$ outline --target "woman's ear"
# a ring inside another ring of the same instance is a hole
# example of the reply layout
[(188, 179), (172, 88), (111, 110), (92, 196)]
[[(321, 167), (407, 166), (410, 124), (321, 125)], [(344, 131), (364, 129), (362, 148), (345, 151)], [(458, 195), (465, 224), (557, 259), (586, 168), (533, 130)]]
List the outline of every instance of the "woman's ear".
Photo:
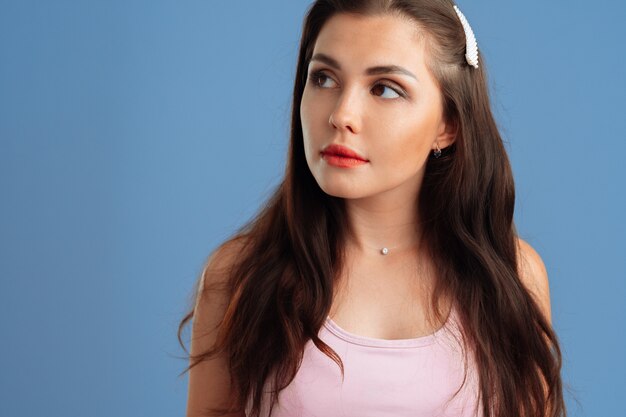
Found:
[(445, 148), (453, 144), (456, 139), (458, 131), (458, 123), (454, 120), (449, 122), (442, 120), (440, 125), (440, 129), (438, 133), (437, 137), (433, 145), (433, 149), (435, 149), (437, 145), (441, 148)]

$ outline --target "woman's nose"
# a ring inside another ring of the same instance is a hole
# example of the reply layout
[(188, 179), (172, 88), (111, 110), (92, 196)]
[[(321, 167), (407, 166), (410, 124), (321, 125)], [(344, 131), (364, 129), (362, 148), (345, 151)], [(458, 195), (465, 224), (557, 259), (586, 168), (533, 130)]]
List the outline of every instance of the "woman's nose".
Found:
[(345, 90), (338, 98), (335, 107), (329, 118), (329, 124), (339, 130), (348, 130), (352, 133), (358, 133), (360, 130), (360, 125), (361, 123), (359, 114), (360, 108), (359, 104), (358, 91), (352, 90)]

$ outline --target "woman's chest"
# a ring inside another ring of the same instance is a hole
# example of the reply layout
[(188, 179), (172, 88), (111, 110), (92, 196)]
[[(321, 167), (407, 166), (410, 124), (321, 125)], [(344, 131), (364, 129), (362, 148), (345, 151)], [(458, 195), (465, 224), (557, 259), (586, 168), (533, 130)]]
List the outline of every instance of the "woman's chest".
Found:
[[(425, 275), (406, 268), (397, 268), (390, 270), (369, 270), (365, 269), (353, 270), (342, 278), (334, 294), (329, 315), (338, 325), (352, 333), (380, 339), (407, 339), (431, 334), (442, 326), (443, 322), (432, 317), (430, 301), (433, 279), (424, 279)], [(445, 316), (449, 310), (450, 303), (440, 300), (440, 307)]]
[(401, 342), (359, 338), (325, 324), (318, 336), (340, 356), (344, 369), (343, 377), (338, 365), (322, 352), (310, 341), (305, 348), (302, 363), (293, 381), (280, 393), (278, 406), (272, 411), (272, 417), (352, 416), (357, 417), (392, 415), (397, 417), (420, 416), (458, 417), (473, 416), (478, 399), (476, 379), (472, 366), (468, 367), (468, 374), (464, 384), (464, 356), (460, 346), (447, 332), (438, 332), (436, 337), (423, 337)]

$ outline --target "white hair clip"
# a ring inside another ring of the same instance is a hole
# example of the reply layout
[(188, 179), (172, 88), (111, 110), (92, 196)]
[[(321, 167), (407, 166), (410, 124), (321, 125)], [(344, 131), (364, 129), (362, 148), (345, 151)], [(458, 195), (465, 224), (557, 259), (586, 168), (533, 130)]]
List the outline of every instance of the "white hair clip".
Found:
[(467, 20), (463, 14), (458, 7), (454, 4), (454, 8), (462, 24), (465, 33), (466, 41), (466, 52), (465, 56), (468, 63), (475, 68), (478, 68), (478, 51), (477, 42), (474, 34)]

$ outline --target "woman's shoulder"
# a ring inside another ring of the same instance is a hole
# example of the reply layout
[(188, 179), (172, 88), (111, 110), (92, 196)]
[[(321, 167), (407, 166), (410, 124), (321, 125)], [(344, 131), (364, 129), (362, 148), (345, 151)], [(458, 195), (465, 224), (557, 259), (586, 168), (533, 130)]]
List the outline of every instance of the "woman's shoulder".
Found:
[(551, 314), (549, 286), (547, 271), (544, 263), (538, 252), (527, 242), (521, 238), (517, 238), (518, 258), (518, 273), (523, 284), (536, 301), (549, 322), (551, 321)]
[(217, 281), (221, 281), (227, 278), (231, 269), (241, 257), (249, 241), (249, 237), (241, 236), (230, 239), (220, 244), (216, 249), (212, 251), (207, 260), (202, 275), (202, 279), (201, 286), (205, 280), (213, 282)]
[(201, 308), (200, 304), (210, 298), (214, 303), (216, 296), (221, 302), (217, 304), (223, 304), (228, 302), (228, 294), (229, 280), (232, 275), (233, 268), (241, 258), (247, 243), (247, 239), (242, 237), (237, 237), (222, 243), (210, 253), (205, 263), (197, 284), (196, 309)]
[[(244, 247), (245, 241), (238, 239), (231, 239), (217, 247), (208, 257), (198, 285), (198, 292), (194, 310), (190, 353), (194, 360), (201, 358), (189, 371), (187, 411), (187, 416), (195, 416), (206, 415), (205, 410), (217, 407), (228, 407), (228, 400), (232, 394), (230, 390), (231, 380), (228, 365), (228, 357), (220, 351), (207, 357), (207, 353), (215, 348), (215, 344), (218, 339), (219, 331), (221, 325), (229, 304), (228, 278), (231, 276), (230, 272)], [(242, 412), (238, 416), (245, 416)]]

